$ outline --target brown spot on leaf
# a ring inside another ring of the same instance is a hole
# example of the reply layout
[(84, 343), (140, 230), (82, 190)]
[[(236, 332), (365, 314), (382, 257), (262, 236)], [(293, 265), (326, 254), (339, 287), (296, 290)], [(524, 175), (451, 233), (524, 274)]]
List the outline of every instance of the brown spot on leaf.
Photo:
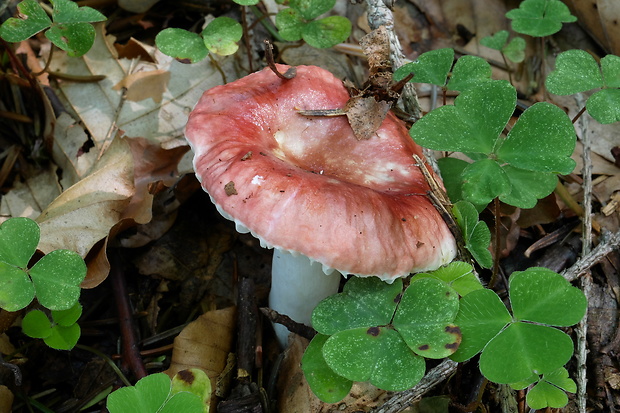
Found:
[(419, 345), (418, 350), (422, 351), (426, 351), (430, 349), (430, 346), (427, 344), (425, 344), (420, 346)]
[(456, 351), (458, 348), (460, 344), (460, 342), (452, 342), (454, 343), (449, 343), (445, 344), (445, 347), (446, 349)]
[(459, 327), (455, 325), (447, 325), (445, 329), (446, 332), (450, 334), (456, 334), (461, 335), (461, 332)]
[(238, 194), (236, 190), (234, 185), (235, 185), (233, 181), (231, 181), (226, 184), (225, 183), (224, 189), (227, 196), (236, 195)]
[(375, 337), (379, 335), (380, 333), (380, 328), (378, 327), (371, 327), (367, 330), (367, 334), (368, 334)]
[(182, 370), (177, 373), (177, 377), (181, 379), (182, 381), (191, 385), (195, 379), (195, 377), (193, 373), (189, 370)]

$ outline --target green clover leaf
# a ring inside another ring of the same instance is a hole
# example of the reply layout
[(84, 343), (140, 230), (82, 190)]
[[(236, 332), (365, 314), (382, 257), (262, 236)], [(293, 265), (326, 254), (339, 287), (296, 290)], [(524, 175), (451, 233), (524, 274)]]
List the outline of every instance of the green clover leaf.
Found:
[(556, 69), (549, 74), (546, 81), (546, 86), (551, 93), (562, 95), (567, 95), (579, 93), (598, 88), (603, 88), (589, 97), (586, 106), (589, 114), (600, 123), (607, 124), (620, 121), (620, 57), (613, 55), (608, 55), (601, 59), (600, 66), (588, 52), (581, 50), (569, 50), (558, 55), (556, 62)]
[(317, 20), (311, 21), (302, 28), (302, 38), (311, 46), (318, 48), (328, 48), (345, 41), (350, 35), (352, 26), (350, 21), (346, 18), (339, 16), (330, 16)]
[(401, 391), (412, 387), (419, 382), (424, 375), (425, 369), (425, 363), (423, 358), (418, 356), (410, 349), (397, 331), (386, 327), (362, 327), (339, 332), (328, 338), (323, 346), (323, 355), (328, 366), (338, 375), (352, 381), (367, 381), (380, 388), (392, 391)]
[(578, 322), (584, 316), (587, 306), (587, 302), (582, 292), (571, 285), (560, 275), (544, 268), (534, 268), (521, 272), (516, 272), (511, 275), (509, 283), (509, 292), (513, 313), (512, 318), (496, 294), (489, 290), (474, 291), (462, 298), (460, 309), (455, 321), (460, 326), (463, 337), (460, 349), (451, 357), (456, 361), (465, 361), (481, 351), (480, 362), (480, 370), (486, 378), (497, 383), (516, 383), (527, 386), (532, 382), (532, 374), (546, 374), (554, 372), (565, 364), (573, 354), (573, 344), (569, 335), (551, 326), (567, 326)]
[(302, 368), (306, 379), (313, 393), (323, 401), (327, 403), (335, 403), (343, 399), (350, 392), (352, 385), (352, 381), (336, 374), (328, 365), (323, 355), (323, 347), (329, 336), (321, 334), (317, 334), (312, 340), (304, 353), (302, 360)]
[(317, 17), (330, 11), (336, 4), (336, 0), (291, 0), (289, 4), (291, 8), (297, 11), (302, 18), (308, 21), (316, 19)]
[(459, 328), (452, 323), (458, 311), (459, 305), (458, 294), (454, 289), (444, 282), (434, 278), (418, 278), (413, 280), (403, 295), (393, 320), (393, 324), (408, 346), (417, 354), (427, 358), (444, 358), (454, 353), (460, 344), (461, 336)]
[(111, 393), (108, 397), (106, 406), (110, 413), (151, 413), (155, 412), (164, 413), (173, 413), (178, 412), (197, 413), (208, 412), (205, 407), (200, 397), (195, 394), (185, 391), (173, 393), (171, 389), (171, 379), (164, 373), (155, 373), (147, 376), (139, 380), (135, 386), (121, 388)]
[(52, 320), (51, 322), (45, 313), (39, 310), (34, 310), (29, 312), (22, 321), (22, 328), (24, 333), (29, 336), (35, 338), (41, 338), (49, 347), (60, 350), (69, 350), (73, 348), (79, 339), (81, 330), (77, 322), (82, 313), (82, 306), (77, 302), (73, 307), (67, 310), (51, 312)]
[(465, 166), (460, 161), (450, 161), (449, 165), (462, 169), (460, 176), (447, 185), (449, 191), (453, 193), (459, 184), (462, 199), (470, 202), (477, 206), (486, 204), (496, 197), (503, 201), (522, 208), (532, 208), (537, 200), (549, 194), (555, 187), (555, 179), (552, 174), (572, 172), (575, 162), (570, 158), (575, 146), (576, 138), (573, 125), (567, 115), (556, 106), (546, 103), (537, 103), (524, 112), (505, 138), (500, 136), (515, 108), (516, 90), (505, 81), (485, 81), (463, 91), (456, 99), (453, 106), (447, 105), (434, 110), (415, 123), (410, 130), (410, 135), (418, 144), (436, 150), (458, 151), (466, 154), (475, 161)]
[[(452, 211), (456, 221), (460, 228), (465, 242), (465, 247), (482, 268), (490, 268), (493, 263), (492, 256), (488, 248), (490, 244), (491, 236), (489, 228), (484, 221), (478, 220), (478, 212), (473, 204), (465, 201), (459, 201), (454, 204)], [(465, 295), (460, 292), (461, 295)]]
[(512, 20), (512, 29), (516, 32), (532, 36), (539, 37), (552, 35), (560, 30), (563, 23), (575, 22), (577, 18), (571, 14), (567, 6), (559, 0), (525, 0), (519, 4), (519, 9), (514, 9), (506, 13), (506, 17)]
[(276, 26), (278, 29), (280, 35), (284, 40), (291, 41), (297, 41), (302, 39), (302, 30), (305, 24), (301, 14), (292, 8), (285, 8), (276, 15)]
[(160, 51), (169, 56), (182, 60), (186, 59), (193, 63), (198, 62), (206, 58), (209, 52), (202, 37), (198, 34), (181, 29), (175, 28), (166, 28), (156, 35), (155, 41)]
[[(470, 264), (460, 261), (454, 261), (449, 264), (428, 273), (421, 273), (415, 274), (414, 279), (423, 278), (434, 278), (445, 283), (454, 289), (460, 296), (464, 296), (473, 291), (484, 288), (475, 273), (473, 268)], [(476, 212), (476, 221), (478, 216)]]
[(361, 278), (355, 277), (345, 284), (343, 292), (326, 298), (320, 302), (313, 312), (312, 317), (312, 325), (320, 334), (331, 335), (337, 332), (360, 327), (368, 327), (388, 324), (392, 319), (402, 291), (402, 282), (399, 278), (391, 284), (387, 284), (376, 277)]
[(452, 67), (454, 58), (454, 50), (450, 48), (444, 48), (427, 52), (420, 55), (416, 61), (404, 65), (398, 68), (394, 73), (393, 77), (395, 81), (399, 81), (403, 79), (411, 73), (415, 74), (411, 81), (418, 83), (428, 83), (443, 87), (445, 83), (449, 72)]
[(56, 250), (51, 252), (42, 258), (30, 269), (29, 274), (34, 284), (37, 297), (41, 305), (52, 310), (65, 310), (71, 308), (78, 300), (80, 293), (80, 284), (84, 279), (86, 275), (87, 269), (83, 259), (75, 252), (67, 250)]
[(17, 5), (19, 13), (24, 18), (10, 18), (0, 26), (0, 37), (9, 42), (17, 42), (25, 40), (45, 29), (49, 28), (52, 22), (45, 11), (36, 0), (24, 0)]
[(240, 24), (232, 18), (224, 17), (218, 17), (207, 25), (201, 34), (204, 40), (204, 43), (209, 51), (224, 56), (234, 54), (238, 49), (237, 43), (241, 38), (243, 34), (243, 30)]

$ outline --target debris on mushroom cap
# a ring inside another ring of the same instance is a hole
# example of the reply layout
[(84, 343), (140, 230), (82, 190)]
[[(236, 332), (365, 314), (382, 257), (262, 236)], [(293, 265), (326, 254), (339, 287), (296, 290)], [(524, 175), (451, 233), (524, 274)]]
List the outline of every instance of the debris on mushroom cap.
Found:
[[(412, 141), (404, 124), (390, 112), (372, 139), (357, 141), (345, 117), (308, 117), (296, 113), (300, 109), (341, 109), (350, 98), (341, 81), (325, 70), (315, 66), (297, 66), (297, 76), (290, 80), (279, 79), (269, 68), (235, 81), (206, 91), (190, 115), (185, 134), (195, 154), (194, 167), (198, 178), (222, 214), (260, 239), (262, 245), (300, 253), (346, 275), (377, 276), (387, 281), (413, 272), (434, 269), (452, 260), (456, 250), (454, 237), (426, 195), (428, 186), (412, 155), (422, 156), (420, 147)], [(235, 194), (230, 192), (230, 182), (234, 183)], [(279, 65), (282, 72), (288, 67)]]

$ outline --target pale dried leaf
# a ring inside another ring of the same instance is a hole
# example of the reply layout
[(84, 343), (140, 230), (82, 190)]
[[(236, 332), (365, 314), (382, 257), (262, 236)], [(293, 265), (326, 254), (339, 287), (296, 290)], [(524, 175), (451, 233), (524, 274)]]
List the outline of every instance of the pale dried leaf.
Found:
[[(126, 136), (143, 138), (165, 142), (181, 137), (189, 113), (204, 91), (210, 88), (223, 83), (221, 74), (210, 60), (190, 65), (184, 65), (156, 50), (151, 53), (157, 63), (119, 58), (113, 44), (114, 38), (105, 35), (103, 25), (98, 23), (96, 39), (92, 49), (81, 58), (69, 58), (63, 53), (55, 54), (51, 70), (78, 76), (106, 75), (105, 79), (95, 83), (80, 83), (60, 81), (58, 93), (80, 118), (93, 140), (96, 152), (104, 148), (115, 128), (123, 130)], [(153, 71), (161, 73), (169, 72), (170, 79), (159, 103), (149, 99), (137, 101), (122, 100), (122, 92), (112, 88), (134, 73), (145, 73)], [(220, 65), (229, 82), (237, 76), (232, 68), (233, 59), (222, 59)]]
[(170, 77), (170, 72), (163, 70), (153, 70), (134, 73), (127, 76), (113, 87), (114, 90), (126, 89), (126, 99), (132, 101), (138, 102), (145, 99), (151, 98), (154, 102), (159, 103), (162, 101), (162, 96), (167, 87)]
[[(216, 379), (225, 368), (228, 354), (234, 351), (232, 346), (235, 333), (236, 307), (230, 307), (223, 309), (210, 311), (202, 315), (197, 319), (186, 326), (174, 340), (174, 345), (170, 368), (164, 372), (171, 376), (182, 370), (192, 368), (199, 368), (206, 372), (211, 380), (212, 388), (216, 389)], [(214, 409), (214, 400), (212, 400), (212, 409)]]
[(10, 191), (3, 196), (0, 202), (0, 215), (10, 217), (26, 217), (35, 219), (47, 205), (55, 199), (61, 192), (56, 173), (56, 166), (51, 165), (45, 169), (40, 170), (36, 175), (25, 182), (15, 181)]
[(579, 24), (585, 28), (603, 48), (605, 48), (609, 53), (619, 55), (620, 53), (620, 25), (618, 25), (618, 18), (620, 15), (620, 3), (616, 0), (563, 0), (569, 7), (571, 11), (578, 19)]
[(133, 171), (133, 160), (128, 143), (122, 139), (115, 139), (97, 165), (95, 170), (77, 183), (66, 190), (43, 211), (37, 220), (41, 228), (41, 241), (38, 248), (45, 253), (61, 248), (70, 249), (85, 257), (93, 245), (108, 236), (111, 228), (118, 223), (134, 192)]

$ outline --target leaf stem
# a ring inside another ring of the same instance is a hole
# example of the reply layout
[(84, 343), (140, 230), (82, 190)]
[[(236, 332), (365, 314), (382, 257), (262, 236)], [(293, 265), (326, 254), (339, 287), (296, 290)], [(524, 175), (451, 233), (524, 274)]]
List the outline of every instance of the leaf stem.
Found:
[(90, 352), (103, 359), (114, 371), (118, 376), (121, 381), (127, 386), (132, 386), (132, 384), (122, 372), (113, 360), (105, 354), (94, 348), (93, 347), (81, 344), (76, 344), (76, 348)]
[(499, 272), (499, 259), (501, 251), (501, 246), (500, 239), (501, 233), (500, 228), (501, 222), (500, 207), (499, 198), (497, 197), (493, 199), (494, 207), (494, 211), (493, 211), (495, 222), (495, 227), (494, 258), (493, 269), (491, 278), (489, 282), (489, 288), (493, 288), (497, 280), (497, 276)]

